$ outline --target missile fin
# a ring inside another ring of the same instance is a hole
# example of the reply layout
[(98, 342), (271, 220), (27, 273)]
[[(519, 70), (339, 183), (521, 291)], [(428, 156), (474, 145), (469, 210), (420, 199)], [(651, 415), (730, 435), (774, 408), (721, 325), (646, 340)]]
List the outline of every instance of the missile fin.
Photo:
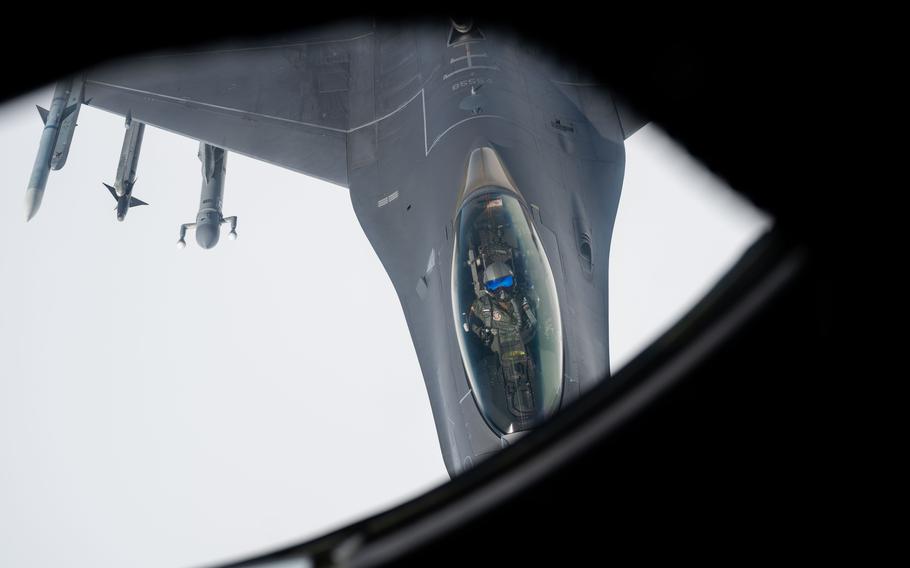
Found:
[(129, 207), (131, 208), (136, 206), (147, 205), (149, 204), (145, 202), (134, 197), (131, 197)]
[(102, 184), (109, 190), (109, 191), (115, 200), (119, 199), (117, 194), (115, 188), (105, 183)]
[(62, 114), (61, 122), (78, 109), (81, 103), (76, 103), (65, 108)]
[(41, 118), (44, 124), (46, 124), (49, 113), (49, 110), (44, 108), (40, 106), (37, 106), (38, 111)]

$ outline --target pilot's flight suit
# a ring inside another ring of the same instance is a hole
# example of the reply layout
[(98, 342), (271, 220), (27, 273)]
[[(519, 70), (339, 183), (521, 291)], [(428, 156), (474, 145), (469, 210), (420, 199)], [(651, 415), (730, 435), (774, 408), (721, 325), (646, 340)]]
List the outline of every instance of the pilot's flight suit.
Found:
[[(503, 297), (481, 296), (474, 301), (470, 311), (473, 316), (471, 328), (498, 356), (506, 390), (506, 396), (510, 410), (514, 415), (519, 416), (532, 412), (534, 408), (534, 404), (529, 374), (533, 372), (530, 358), (526, 350), (525, 341), (536, 323), (526, 297), (522, 297), (520, 309), (519, 302), (514, 298), (502, 293)], [(481, 325), (476, 324), (477, 319)]]
[[(522, 325), (527, 321), (515, 298), (507, 297), (503, 299), (493, 297), (489, 295), (484, 295), (475, 300), (471, 308), (471, 314), (482, 324), (472, 323), (472, 331), (488, 343), (493, 351), (499, 353), (501, 357), (518, 356), (524, 355), (525, 347), (522, 336)], [(522, 302), (523, 306), (528, 306), (528, 300), (523, 297)]]

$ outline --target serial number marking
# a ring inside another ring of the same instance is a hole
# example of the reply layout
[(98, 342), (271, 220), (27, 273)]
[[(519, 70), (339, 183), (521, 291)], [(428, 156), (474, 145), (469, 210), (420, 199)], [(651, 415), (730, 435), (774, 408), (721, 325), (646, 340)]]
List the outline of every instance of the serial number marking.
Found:
[(489, 84), (493, 83), (493, 78), (475, 77), (464, 79), (457, 81), (452, 84), (452, 91), (454, 92), (465, 87), (480, 86), (485, 84)]

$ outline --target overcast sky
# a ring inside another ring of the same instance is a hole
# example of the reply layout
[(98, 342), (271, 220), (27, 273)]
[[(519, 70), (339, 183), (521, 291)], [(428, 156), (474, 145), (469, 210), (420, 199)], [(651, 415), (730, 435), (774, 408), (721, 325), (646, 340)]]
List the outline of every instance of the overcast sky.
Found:
[[(238, 215), (238, 241), (223, 239), (214, 250), (200, 250), (190, 234), (185, 250), (175, 248), (179, 224), (195, 221), (201, 181), (196, 141), (146, 128), (134, 194), (151, 206), (132, 209), (123, 224), (116, 221), (113, 200), (101, 182), (113, 183), (124, 129), (122, 118), (84, 106), (67, 165), (50, 176), (42, 208), (31, 222), (25, 223), (24, 194), (42, 128), (35, 104), (49, 105), (51, 87), (0, 107), (0, 390), (0, 566), (152, 567), (209, 564), (299, 541), (403, 501), (447, 480), (425, 389), (397, 295), (354, 216), (347, 190), (234, 154), (228, 155), (224, 215)], [(631, 358), (691, 307), (771, 222), (687, 156), (651, 124), (627, 141), (627, 172), (610, 258), (610, 347), (614, 370)]]

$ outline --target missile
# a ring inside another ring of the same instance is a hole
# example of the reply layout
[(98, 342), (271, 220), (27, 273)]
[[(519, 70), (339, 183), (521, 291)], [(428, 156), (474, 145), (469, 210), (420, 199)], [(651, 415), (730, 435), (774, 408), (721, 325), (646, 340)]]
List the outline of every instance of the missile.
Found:
[(84, 87), (83, 82), (78, 89), (74, 83), (68, 100), (64, 117), (59, 130), (57, 142), (55, 146), (51, 161), (51, 169), (55, 171), (62, 169), (67, 159), (74, 133), (80, 110), (83, 103)]
[(236, 230), (237, 222), (237, 216), (223, 217), (222, 209), (227, 152), (221, 148), (200, 142), (198, 157), (202, 163), (202, 173), (203, 177), (199, 209), (196, 222), (181, 225), (177, 247), (182, 249), (186, 246), (185, 237), (188, 229), (195, 229), (197, 243), (204, 249), (212, 249), (217, 243), (220, 236), (220, 226), (225, 223), (229, 223), (231, 227), (229, 238), (233, 241), (237, 236)]
[(45, 124), (40, 141), (36, 158), (28, 184), (25, 201), (27, 221), (34, 217), (40, 207), (51, 167), (56, 164), (58, 169), (62, 166), (68, 152), (69, 144), (75, 124), (75, 117), (68, 125), (68, 133), (63, 139), (64, 144), (55, 162), (55, 154), (58, 150), (61, 129), (69, 117), (74, 114), (81, 104), (78, 98), (74, 104), (66, 105), (70, 100), (73, 82), (71, 78), (58, 83), (55, 88), (53, 99), (49, 109), (37, 108)]
[(144, 132), (145, 125), (140, 122), (130, 120), (126, 127), (114, 185), (118, 196), (123, 196), (126, 192), (131, 190), (136, 178), (138, 163)]
[(117, 202), (116, 213), (118, 221), (123, 221), (129, 209), (136, 206), (148, 204), (132, 196), (132, 192), (136, 181), (139, 155), (145, 127), (143, 123), (132, 120), (131, 111), (128, 111), (125, 123), (126, 127), (114, 185), (103, 184)]

